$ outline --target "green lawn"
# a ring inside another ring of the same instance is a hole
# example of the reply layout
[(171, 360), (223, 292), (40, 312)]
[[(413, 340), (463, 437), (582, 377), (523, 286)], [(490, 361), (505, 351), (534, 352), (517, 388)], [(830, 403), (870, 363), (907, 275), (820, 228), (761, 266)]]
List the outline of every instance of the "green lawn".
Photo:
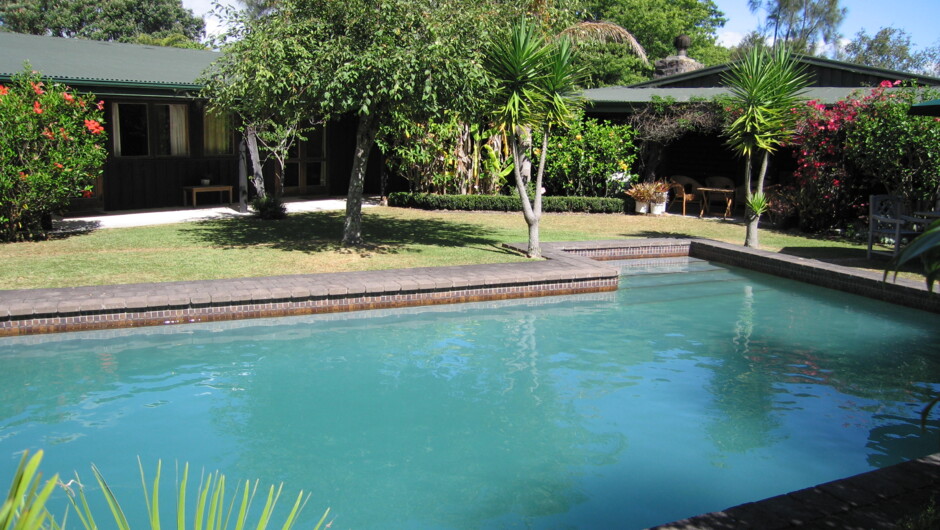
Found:
[[(364, 238), (370, 245), (360, 249), (346, 249), (339, 245), (343, 221), (343, 212), (296, 213), (283, 221), (262, 221), (251, 218), (230, 219), (147, 227), (101, 230), (39, 242), (0, 245), (4, 263), (0, 277), (0, 289), (31, 288), (242, 277), (519, 261), (527, 259), (500, 247), (502, 243), (527, 241), (527, 229), (521, 213), (433, 212), (395, 208), (372, 208), (364, 211)], [(645, 237), (703, 237), (741, 244), (744, 238), (744, 224), (728, 221), (676, 216), (657, 217), (598, 214), (545, 214), (541, 224), (542, 241), (609, 239)], [(765, 229), (760, 234), (764, 249), (877, 270), (884, 267), (885, 260), (865, 261), (865, 246), (849, 242), (816, 238)]]

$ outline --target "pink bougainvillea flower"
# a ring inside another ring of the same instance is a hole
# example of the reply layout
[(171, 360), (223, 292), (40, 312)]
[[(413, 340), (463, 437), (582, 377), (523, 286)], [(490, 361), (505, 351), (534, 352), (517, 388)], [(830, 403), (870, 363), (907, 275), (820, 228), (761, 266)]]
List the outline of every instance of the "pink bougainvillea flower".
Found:
[(39, 102), (35, 100), (33, 107), (34, 112), (38, 114), (42, 114), (43, 110)]
[(51, 130), (47, 129), (44, 129), (42, 133), (41, 133), (45, 138), (50, 139), (54, 139), (54, 134)]
[(41, 82), (37, 83), (31, 81), (31, 85), (34, 91), (37, 95), (43, 95), (45, 92), (42, 87), (45, 85)]
[(98, 110), (104, 110), (104, 102), (105, 101), (101, 100), (96, 105)]
[(87, 129), (93, 134), (98, 134), (103, 133), (104, 129), (99, 122), (95, 120), (85, 119), (84, 121)]
[(64, 98), (66, 102), (70, 103), (74, 102), (74, 97), (70, 94), (66, 92), (63, 93), (63, 98)]
[(8, 94), (9, 90), (8, 88), (1, 84), (0, 85), (0, 96)]

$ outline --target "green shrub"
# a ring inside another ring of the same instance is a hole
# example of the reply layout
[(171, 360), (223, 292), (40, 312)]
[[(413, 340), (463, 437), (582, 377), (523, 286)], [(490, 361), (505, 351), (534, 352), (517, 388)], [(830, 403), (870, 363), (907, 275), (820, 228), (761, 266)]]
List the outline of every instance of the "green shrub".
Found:
[(269, 196), (255, 198), (251, 203), (257, 217), (264, 220), (279, 220), (287, 217), (287, 212), (286, 207), (282, 201), (278, 198), (268, 195)]
[[(637, 150), (635, 143), (636, 130), (628, 125), (619, 125), (582, 116), (568, 128), (552, 131), (549, 142), (549, 154), (546, 164), (544, 186), (551, 195), (606, 197), (619, 197), (633, 180)], [(533, 146), (541, 146), (541, 138), (534, 138)]]
[[(522, 211), (521, 201), (518, 196), (492, 195), (443, 195), (403, 192), (396, 192), (389, 195), (389, 205), (393, 206), (434, 210), (504, 211)], [(561, 196), (543, 196), (543, 212), (607, 213), (621, 213), (625, 212), (624, 199), (617, 198)]]

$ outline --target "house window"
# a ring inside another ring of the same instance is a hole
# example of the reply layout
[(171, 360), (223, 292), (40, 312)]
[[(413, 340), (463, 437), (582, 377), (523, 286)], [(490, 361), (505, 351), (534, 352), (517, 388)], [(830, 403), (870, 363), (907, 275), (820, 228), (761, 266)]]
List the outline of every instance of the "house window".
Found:
[(232, 154), (234, 145), (233, 138), (232, 114), (228, 113), (219, 114), (206, 112), (204, 114), (204, 148), (206, 156), (223, 155)]
[(156, 155), (161, 156), (189, 156), (188, 113), (188, 106), (183, 104), (155, 104), (149, 105), (145, 103), (115, 103), (113, 107), (114, 139), (114, 151), (116, 156), (125, 157)]
[(137, 104), (122, 103), (113, 105), (115, 156), (149, 156), (149, 136), (148, 131), (147, 104)]
[(156, 155), (161, 156), (189, 156), (188, 113), (187, 105), (176, 104), (157, 104), (153, 106), (156, 143)]
[(305, 132), (307, 141), (296, 141), (289, 151), (284, 170), (282, 183), (284, 192), (296, 194), (311, 193), (326, 193), (327, 181), (326, 166), (327, 162), (326, 151), (326, 136), (324, 127), (320, 126)]

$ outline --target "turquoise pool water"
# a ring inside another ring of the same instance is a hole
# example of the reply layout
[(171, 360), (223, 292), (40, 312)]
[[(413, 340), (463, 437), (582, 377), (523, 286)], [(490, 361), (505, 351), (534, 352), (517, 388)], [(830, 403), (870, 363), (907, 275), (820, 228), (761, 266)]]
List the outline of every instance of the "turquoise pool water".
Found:
[[(230, 478), (256, 478), (314, 492), (305, 514), (311, 520), (331, 506), (335, 528), (644, 527), (755, 500), (929, 454), (938, 448), (937, 421), (926, 435), (919, 430), (919, 410), (940, 386), (940, 317), (746, 271), (700, 262), (670, 260), (666, 266), (645, 271), (626, 261), (630, 274), (615, 293), (299, 318), (0, 339), (0, 481), (7, 483), (22, 449), (46, 449), (43, 470), (91, 477), (89, 463), (96, 462), (132, 512), (143, 509), (136, 459), (139, 454), (150, 473), (157, 458), (225, 471)], [(166, 469), (166, 485), (173, 484), (173, 471)]]

